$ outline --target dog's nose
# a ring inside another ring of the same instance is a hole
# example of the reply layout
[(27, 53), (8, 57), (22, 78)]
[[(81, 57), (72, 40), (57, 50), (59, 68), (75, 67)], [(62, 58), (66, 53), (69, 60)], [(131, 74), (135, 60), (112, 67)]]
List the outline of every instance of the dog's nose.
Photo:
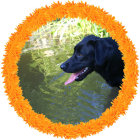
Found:
[(63, 64), (60, 65), (60, 68), (64, 70), (66, 70), (67, 66), (67, 65), (63, 63)]

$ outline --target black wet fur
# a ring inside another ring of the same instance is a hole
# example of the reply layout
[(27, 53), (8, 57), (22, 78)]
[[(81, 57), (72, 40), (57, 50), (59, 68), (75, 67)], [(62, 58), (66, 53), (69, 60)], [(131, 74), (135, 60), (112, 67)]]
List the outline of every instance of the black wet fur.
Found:
[(118, 46), (117, 42), (110, 37), (106, 38), (100, 38), (93, 35), (88, 35), (90, 36), (87, 36), (74, 47), (74, 52), (72, 56), (72, 57), (67, 60), (60, 66), (62, 70), (68, 73), (75, 73), (81, 70), (86, 67), (88, 67), (88, 71), (82, 75), (78, 77), (77, 77), (76, 81), (80, 81), (84, 79), (88, 74), (94, 71), (95, 71), (101, 75), (106, 81), (110, 86), (120, 88), (124, 74), (123, 71), (124, 67), (124, 63), (122, 59), (122, 54), (118, 48)]

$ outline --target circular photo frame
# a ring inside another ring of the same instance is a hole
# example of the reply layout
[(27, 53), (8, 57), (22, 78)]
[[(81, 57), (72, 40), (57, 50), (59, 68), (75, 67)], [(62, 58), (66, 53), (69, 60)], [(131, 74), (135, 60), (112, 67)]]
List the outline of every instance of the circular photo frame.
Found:
[[(52, 4), (50, 7), (48, 7), (37, 9), (29, 16), (24, 20), (22, 24), (18, 25), (16, 33), (13, 33), (9, 39), (9, 41), (6, 45), (6, 52), (5, 57), (3, 61), (4, 66), (3, 67), (3, 74), (6, 92), (10, 101), (10, 105), (13, 106), (18, 115), (23, 118), (24, 121), (29, 124), (29, 126), (33, 127), (39, 131), (49, 134), (53, 134), (58, 137), (63, 137), (67, 139), (80, 137), (84, 137), (95, 134), (103, 130), (106, 126), (109, 127), (118, 119), (120, 115), (124, 115), (126, 110), (127, 110), (129, 105), (133, 99), (136, 93), (137, 82), (138, 76), (138, 66), (136, 61), (138, 58), (136, 54), (135, 48), (131, 40), (127, 37), (126, 33), (127, 33), (123, 26), (119, 22), (115, 20), (115, 18), (102, 9), (98, 7), (88, 5), (85, 3), (79, 3), (69, 2), (63, 5), (60, 2)], [(91, 21), (99, 25), (109, 33), (112, 38), (119, 44), (119, 50), (122, 52), (123, 56), (122, 58), (125, 64), (124, 73), (124, 77), (122, 80), (123, 84), (122, 84), (117, 97), (113, 101), (111, 107), (106, 109), (98, 119), (92, 119), (87, 122), (79, 122), (81, 123), (76, 125), (68, 124), (64, 124), (60, 122), (58, 123), (54, 123), (49, 119), (45, 115), (34, 112), (28, 100), (23, 97), (22, 89), (19, 85), (20, 80), (17, 74), (18, 70), (17, 64), (20, 58), (20, 55), (25, 44), (34, 31), (38, 30), (41, 26), (45, 25), (49, 22), (54, 20), (59, 19), (65, 18), (77, 18), (86, 19)]]

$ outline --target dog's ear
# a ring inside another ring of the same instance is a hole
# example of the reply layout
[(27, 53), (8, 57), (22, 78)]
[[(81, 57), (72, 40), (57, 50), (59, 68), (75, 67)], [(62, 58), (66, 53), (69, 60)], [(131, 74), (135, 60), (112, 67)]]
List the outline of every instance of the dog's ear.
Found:
[(103, 66), (101, 65), (105, 64), (106, 61), (109, 60), (109, 59), (112, 55), (113, 49), (113, 45), (112, 45), (105, 39), (100, 39), (102, 40), (97, 40), (94, 46), (95, 58), (95, 64), (99, 66)]

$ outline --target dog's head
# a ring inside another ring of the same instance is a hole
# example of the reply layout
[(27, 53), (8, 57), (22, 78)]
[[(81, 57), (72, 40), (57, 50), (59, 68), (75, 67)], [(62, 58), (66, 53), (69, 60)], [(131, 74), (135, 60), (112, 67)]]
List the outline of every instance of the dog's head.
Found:
[(103, 65), (106, 60), (107, 56), (108, 58), (109, 53), (108, 53), (111, 49), (111, 48), (105, 41), (100, 38), (93, 35), (90, 35), (86, 37), (74, 47), (74, 52), (71, 58), (70, 58), (62, 64), (61, 64), (60, 68), (64, 71), (68, 73), (73, 73), (69, 79), (65, 84), (66, 85), (73, 82), (74, 81), (80, 81), (84, 79), (87, 75), (95, 70), (95, 66), (98, 65)]

